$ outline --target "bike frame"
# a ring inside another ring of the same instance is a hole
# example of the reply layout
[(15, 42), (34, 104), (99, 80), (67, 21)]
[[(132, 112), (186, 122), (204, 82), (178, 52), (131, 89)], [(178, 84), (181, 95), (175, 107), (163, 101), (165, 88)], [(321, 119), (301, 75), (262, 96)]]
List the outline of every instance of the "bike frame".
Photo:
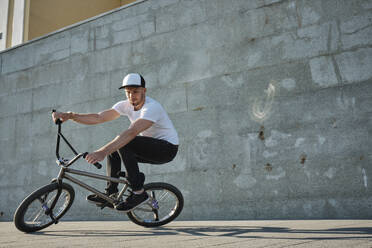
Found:
[[(116, 178), (88, 172), (67, 168), (82, 157), (84, 157), (89, 153), (77, 153), (76, 151), (63, 135), (61, 132), (61, 126), (62, 122), (58, 119), (55, 124), (58, 125), (58, 131), (56, 149), (57, 165), (62, 166), (56, 179), (58, 183), (62, 183), (62, 179), (66, 179), (82, 187), (104, 199), (108, 202), (112, 204), (118, 203), (117, 201), (102, 193), (98, 190), (73, 177), (68, 174), (74, 174), (78, 175), (112, 182), (116, 183), (120, 183), (124, 184), (124, 185), (117, 198), (117, 199), (121, 199), (121, 198), (129, 187), (129, 182), (125, 179)], [(75, 157), (69, 161), (61, 158), (59, 154), (59, 150), (60, 138), (62, 138), (66, 143), (75, 155)], [(95, 166), (99, 169), (103, 166), (96, 162)]]
[[(124, 179), (120, 179), (101, 175), (73, 169), (68, 168), (62, 165), (61, 164), (62, 167), (57, 178), (58, 181), (62, 181), (62, 179), (66, 179), (82, 187), (104, 199), (112, 204), (117, 203), (116, 201), (94, 188), (75, 178), (68, 174), (68, 173), (97, 179), (102, 180), (109, 181), (117, 183), (121, 183), (125, 185), (124, 186), (120, 192), (117, 198), (120, 199), (128, 188), (128, 181)], [(82, 153), (77, 156), (82, 156)]]

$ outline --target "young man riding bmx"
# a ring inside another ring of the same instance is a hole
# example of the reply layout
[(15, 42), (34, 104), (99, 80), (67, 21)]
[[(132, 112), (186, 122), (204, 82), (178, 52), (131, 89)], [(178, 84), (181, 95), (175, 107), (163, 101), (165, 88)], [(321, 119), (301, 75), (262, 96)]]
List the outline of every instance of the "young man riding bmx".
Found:
[[(145, 179), (144, 174), (139, 171), (138, 163), (162, 164), (172, 161), (177, 154), (179, 142), (178, 135), (172, 123), (167, 114), (159, 102), (151, 98), (146, 96), (146, 84), (144, 79), (140, 74), (134, 73), (130, 73), (123, 78), (122, 86), (118, 89), (124, 89), (127, 99), (116, 103), (112, 108), (98, 113), (84, 114), (72, 112), (56, 112), (52, 113), (53, 120), (60, 119), (63, 121), (72, 120), (78, 123), (89, 125), (102, 123), (118, 119), (121, 115), (125, 115), (129, 118), (131, 125), (111, 141), (97, 150), (87, 155), (85, 159), (92, 164), (101, 161), (107, 156), (107, 175), (111, 177), (119, 177), (118, 173), (121, 171), (121, 161), (123, 161), (127, 174), (128, 180), (132, 189), (132, 193), (125, 201), (121, 202), (115, 206), (116, 209), (127, 212), (139, 206), (147, 200), (148, 196), (143, 187)], [(118, 192), (117, 183), (108, 182), (105, 194), (109, 195)], [(86, 200), (99, 204), (104, 204), (105, 200), (95, 195), (89, 195)]]

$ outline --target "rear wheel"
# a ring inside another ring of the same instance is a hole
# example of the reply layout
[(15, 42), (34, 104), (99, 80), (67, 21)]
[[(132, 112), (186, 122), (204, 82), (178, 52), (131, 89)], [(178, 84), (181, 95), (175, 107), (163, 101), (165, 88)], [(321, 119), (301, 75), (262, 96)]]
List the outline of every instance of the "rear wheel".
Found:
[(171, 185), (166, 183), (151, 183), (144, 185), (144, 190), (149, 194), (149, 199), (146, 203), (135, 209), (127, 213), (130, 220), (139, 225), (146, 227), (155, 227), (163, 225), (168, 223), (174, 220), (181, 212), (183, 208), (184, 200), (181, 192), (175, 187)]
[[(48, 211), (57, 195), (59, 186), (58, 187), (58, 183), (52, 183), (38, 189), (32, 193), (26, 198), (22, 202), (17, 209), (14, 216), (14, 221), (15, 225), (20, 231), (27, 232), (34, 232), (46, 228), (55, 222), (50, 215), (45, 214)], [(53, 210), (53, 218), (56, 220), (60, 219), (68, 210), (71, 206), (73, 202), (75, 194), (74, 189), (68, 184), (62, 183), (61, 193), (55, 206)]]

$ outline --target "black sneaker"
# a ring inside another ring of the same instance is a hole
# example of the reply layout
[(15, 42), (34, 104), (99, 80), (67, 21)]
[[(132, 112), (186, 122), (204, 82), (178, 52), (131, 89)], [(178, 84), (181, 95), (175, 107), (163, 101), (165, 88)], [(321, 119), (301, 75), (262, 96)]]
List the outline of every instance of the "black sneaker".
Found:
[[(102, 205), (106, 203), (107, 201), (104, 199), (95, 194), (91, 194), (93, 195), (88, 195), (86, 199), (90, 202), (98, 205)], [(108, 192), (106, 191), (105, 195), (110, 196), (112, 194), (118, 193), (116, 192)], [(111, 206), (108, 207), (113, 207), (112, 204), (110, 203)]]
[(132, 210), (146, 202), (147, 199), (149, 198), (146, 192), (144, 192), (140, 194), (135, 194), (133, 193), (124, 201), (115, 206), (116, 210), (127, 212)]

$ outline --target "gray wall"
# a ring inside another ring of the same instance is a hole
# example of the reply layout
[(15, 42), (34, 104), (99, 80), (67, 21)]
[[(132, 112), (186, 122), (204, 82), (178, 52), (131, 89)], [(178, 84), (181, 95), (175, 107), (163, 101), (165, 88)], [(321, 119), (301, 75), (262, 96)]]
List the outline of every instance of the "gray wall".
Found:
[[(125, 73), (138, 72), (143, 74), (148, 83), (148, 94), (162, 103), (170, 115), (180, 135), (181, 145), (178, 157), (171, 163), (164, 165), (140, 165), (148, 181), (166, 181), (180, 188), (185, 196), (185, 208), (179, 219), (189, 220), (200, 219), (362, 218), (372, 218), (372, 194), (371, 110), (372, 102), (372, 1), (368, 0), (193, 0), (147, 0), (118, 10), (4, 52), (0, 54), (0, 200), (1, 220), (10, 220), (16, 207), (25, 196), (57, 175), (54, 151), (56, 128), (50, 118), (50, 109), (55, 108), (62, 111), (96, 112), (109, 108), (125, 96), (117, 89)], [(93, 151), (109, 141), (128, 126), (128, 120), (122, 118), (113, 122), (98, 126), (85, 126), (70, 122), (63, 125), (63, 131), (79, 151)], [(85, 201), (86, 191), (76, 187), (77, 199), (65, 219), (115, 219), (124, 215), (108, 210), (100, 211)], [(98, 171), (81, 160), (75, 168)], [(104, 183), (89, 182), (103, 189)]]

